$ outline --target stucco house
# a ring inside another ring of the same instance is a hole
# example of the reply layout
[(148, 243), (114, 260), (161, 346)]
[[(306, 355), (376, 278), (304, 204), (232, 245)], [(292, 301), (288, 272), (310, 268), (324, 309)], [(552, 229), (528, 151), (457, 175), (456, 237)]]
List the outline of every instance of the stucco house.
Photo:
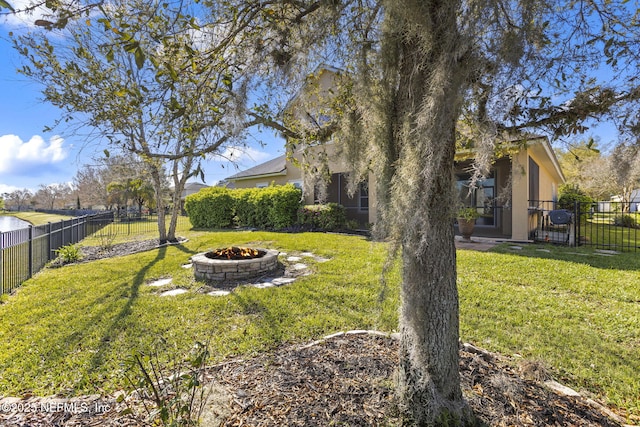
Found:
[[(488, 177), (470, 190), (468, 167), (472, 161), (472, 151), (459, 151), (456, 155), (456, 167), (457, 185), (460, 202), (467, 206), (476, 207), (481, 215), (476, 224), (474, 235), (526, 241), (530, 239), (539, 219), (539, 201), (557, 201), (558, 188), (565, 181), (561, 169), (547, 138), (533, 135), (522, 135), (500, 144), (504, 155), (495, 161)], [(331, 177), (322, 201), (339, 203), (345, 207), (348, 218), (355, 220), (364, 225), (376, 222), (376, 193), (375, 176), (370, 175), (368, 181), (361, 184), (353, 196), (349, 197), (346, 186), (350, 167), (345, 162), (335, 144), (330, 142), (313, 148), (316, 153), (321, 152), (326, 158)], [(228, 177), (226, 181), (234, 188), (263, 187), (271, 184), (280, 185), (291, 183), (303, 189), (304, 202), (311, 205), (319, 200), (317, 192), (305, 185), (305, 173), (298, 165), (305, 148), (299, 148), (288, 157), (283, 155)], [(315, 88), (306, 105), (313, 105), (313, 99), (322, 99), (330, 94), (335, 70), (319, 70), (314, 82)], [(320, 110), (311, 114), (305, 108), (299, 115), (316, 116), (313, 120), (321, 120), (326, 112)], [(298, 97), (289, 103), (289, 108), (295, 111), (300, 104)]]

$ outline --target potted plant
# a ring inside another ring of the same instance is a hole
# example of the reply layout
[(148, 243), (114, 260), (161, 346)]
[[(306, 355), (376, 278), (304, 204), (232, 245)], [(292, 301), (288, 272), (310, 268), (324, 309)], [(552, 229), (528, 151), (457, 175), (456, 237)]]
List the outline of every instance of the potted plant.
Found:
[(480, 215), (477, 209), (473, 207), (463, 207), (458, 210), (457, 215), (458, 228), (460, 233), (465, 241), (470, 241), (471, 236), (474, 230), (476, 220)]

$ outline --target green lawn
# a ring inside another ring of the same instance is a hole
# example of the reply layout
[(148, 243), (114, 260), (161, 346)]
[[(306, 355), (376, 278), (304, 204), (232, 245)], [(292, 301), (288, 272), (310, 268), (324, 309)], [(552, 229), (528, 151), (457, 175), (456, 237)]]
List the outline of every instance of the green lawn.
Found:
[[(5, 299), (0, 311), (0, 395), (19, 395), (29, 391), (42, 396), (58, 392), (71, 394), (109, 392), (125, 386), (120, 365), (132, 351), (149, 349), (162, 336), (168, 343), (167, 357), (183, 353), (198, 340), (209, 340), (215, 360), (230, 356), (250, 356), (287, 342), (305, 342), (339, 330), (356, 329), (397, 330), (399, 273), (392, 271), (382, 302), (379, 274), (386, 257), (386, 246), (361, 237), (329, 234), (285, 234), (261, 232), (213, 232), (181, 230), (179, 234), (190, 238), (186, 243), (131, 256), (46, 270), (27, 282), (15, 295)], [(640, 289), (640, 264), (637, 253), (610, 257), (595, 255), (592, 251), (546, 246), (525, 247), (519, 250), (503, 244), (493, 252), (458, 251), (462, 339), (494, 351), (542, 362), (556, 379), (639, 417), (640, 373)], [(192, 271), (180, 268), (192, 254), (217, 247), (246, 244), (273, 247), (287, 253), (311, 251), (332, 261), (310, 264), (315, 273), (284, 287), (265, 289), (243, 288), (226, 297), (212, 297), (194, 292), (201, 286), (192, 277)], [(156, 289), (144, 285), (151, 280), (170, 276), (176, 285), (194, 291), (175, 297), (159, 297)]]
[(510, 244), (499, 246), (494, 253), (462, 252), (458, 258), (461, 305), (461, 333), (464, 339), (489, 349), (507, 354), (518, 354), (526, 359), (542, 361), (555, 379), (588, 394), (592, 394), (614, 407), (625, 408), (636, 416), (640, 416), (640, 308), (640, 254), (630, 253), (607, 256), (590, 250), (540, 245), (526, 246), (522, 249), (513, 249)]
[(69, 219), (73, 216), (66, 216), (53, 214), (49, 214), (40, 212), (7, 212), (9, 211), (0, 213), (2, 215), (10, 216), (14, 216), (25, 221), (29, 222), (33, 225), (39, 225), (46, 224), (49, 222), (57, 222)]
[[(182, 352), (199, 340), (210, 340), (215, 358), (241, 354), (251, 355), (285, 342), (304, 341), (340, 330), (359, 328), (390, 330), (395, 326), (397, 301), (390, 298), (382, 304), (378, 303), (380, 285), (375, 269), (383, 263), (386, 253), (384, 245), (371, 243), (360, 237), (314, 234), (283, 234), (252, 232), (223, 232), (219, 233), (189, 232), (187, 243), (131, 256), (43, 271), (24, 285), (0, 307), (0, 395), (30, 392), (45, 394), (68, 390), (75, 393), (92, 392), (98, 384), (109, 391), (123, 385), (119, 365), (134, 349), (147, 350), (161, 335)], [(227, 297), (212, 297), (195, 292), (171, 298), (158, 296), (156, 290), (144, 284), (154, 279), (171, 276), (175, 285), (195, 290), (199, 285), (193, 279), (191, 271), (181, 268), (192, 254), (216, 247), (248, 243), (276, 248), (282, 251), (311, 251), (332, 261), (310, 265), (317, 273), (284, 287), (268, 289), (244, 288)]]
[[(616, 226), (615, 221), (616, 215), (600, 214), (596, 214), (591, 217), (582, 221), (580, 234), (587, 239), (588, 243), (597, 247), (614, 249), (629, 250), (638, 250), (640, 247), (640, 229), (630, 227)], [(640, 215), (636, 213), (631, 213), (626, 215), (633, 220), (636, 224), (640, 224)]]

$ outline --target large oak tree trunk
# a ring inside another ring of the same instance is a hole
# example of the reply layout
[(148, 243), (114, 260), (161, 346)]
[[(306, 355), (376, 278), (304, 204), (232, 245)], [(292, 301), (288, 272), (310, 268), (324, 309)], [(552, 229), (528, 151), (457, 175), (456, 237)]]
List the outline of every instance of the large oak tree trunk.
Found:
[[(456, 260), (453, 225), (448, 206), (448, 191), (438, 194), (423, 188), (422, 209), (415, 212), (415, 216), (429, 215), (429, 221), (417, 217), (413, 222), (423, 225), (407, 233), (402, 248), (403, 269), (399, 382), (399, 390), (407, 421), (413, 425), (459, 425), (471, 424), (473, 418), (462, 396), (459, 375), (459, 341), (458, 296), (456, 284)], [(436, 178), (438, 182), (423, 182), (424, 185), (446, 188), (452, 184), (450, 168), (444, 168), (443, 174)]]
[(391, 29), (397, 63), (397, 87), (393, 104), (397, 109), (394, 137), (399, 156), (398, 168), (391, 183), (397, 217), (403, 215), (400, 239), (402, 246), (403, 273), (400, 321), (401, 338), (398, 388), (403, 416), (407, 424), (421, 426), (448, 425), (470, 425), (474, 423), (473, 415), (462, 396), (459, 373), (459, 312), (456, 282), (456, 260), (453, 225), (455, 133), (465, 81), (465, 66), (456, 21), (460, 5), (456, 0), (434, 0), (417, 2), (413, 0), (389, 0), (386, 18), (387, 29)]

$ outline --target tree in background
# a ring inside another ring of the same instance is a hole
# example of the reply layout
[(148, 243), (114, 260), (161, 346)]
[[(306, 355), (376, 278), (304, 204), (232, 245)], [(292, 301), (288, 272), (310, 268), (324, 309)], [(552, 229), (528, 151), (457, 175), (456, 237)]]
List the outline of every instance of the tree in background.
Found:
[(621, 142), (614, 149), (611, 154), (609, 163), (611, 169), (614, 173), (608, 179), (614, 183), (616, 191), (615, 195), (619, 196), (622, 203), (623, 212), (629, 209), (629, 204), (631, 201), (632, 193), (636, 190), (640, 188), (640, 145), (636, 144)]
[(5, 208), (8, 209), (20, 211), (25, 210), (31, 205), (31, 201), (33, 194), (30, 190), (26, 189), (20, 190), (15, 190), (9, 193), (5, 193), (3, 196), (5, 201)]
[(595, 142), (592, 140), (587, 142), (581, 141), (576, 144), (572, 144), (567, 150), (557, 150), (557, 156), (566, 180), (567, 188), (578, 189), (593, 200), (609, 200), (611, 196), (616, 193), (615, 187), (610, 179), (611, 175), (610, 162), (608, 156), (602, 153), (598, 148)]
[(109, 170), (101, 165), (95, 165), (84, 165), (77, 171), (73, 181), (77, 197), (80, 201), (80, 206), (91, 209), (97, 209), (101, 207), (108, 209), (111, 208), (108, 198), (107, 184), (112, 180), (107, 175)]
[[(247, 118), (245, 110), (247, 86), (253, 77), (234, 64), (241, 51), (221, 51), (219, 41), (227, 41), (225, 46), (230, 47), (235, 35), (228, 33), (227, 14), (203, 28), (199, 23), (203, 6), (185, 1), (159, 3), (136, 0), (118, 1), (93, 5), (91, 12), (75, 9), (71, 13), (64, 3), (48, 4), (54, 11), (52, 21), (39, 20), (36, 24), (46, 28), (15, 36), (13, 42), (27, 63), (21, 70), (25, 75), (43, 84), (44, 99), (64, 111), (64, 120), (89, 126), (118, 150), (130, 153), (143, 160), (153, 185), (158, 216), (159, 237), (161, 241), (174, 240), (182, 190), (188, 179), (202, 174), (200, 162), (227, 145), (243, 144), (242, 136), (244, 129), (258, 122)], [(172, 178), (171, 218), (167, 227), (165, 219), (165, 169)]]
[(154, 190), (152, 186), (149, 181), (146, 181), (141, 178), (136, 178), (130, 182), (130, 190), (132, 199), (136, 204), (138, 208), (138, 214), (141, 215), (142, 214), (143, 206), (146, 204), (149, 208), (153, 207), (154, 197)]
[(565, 176), (567, 183), (572, 190), (577, 188), (592, 200), (600, 200), (605, 201), (610, 200), (614, 196), (618, 196), (625, 207), (630, 201), (632, 192), (640, 187), (640, 159), (637, 144), (622, 141), (616, 144), (610, 154), (602, 154), (596, 147), (594, 143), (581, 142), (565, 151), (558, 151), (558, 158)]
[[(84, 165), (78, 170), (74, 179), (75, 191), (81, 201), (81, 205), (88, 207), (112, 209), (114, 204), (124, 205), (118, 193), (113, 191), (118, 186), (124, 186), (127, 182), (136, 181), (135, 188), (130, 188), (128, 198), (135, 199), (137, 204), (141, 202), (149, 207), (155, 207), (153, 186), (144, 164), (141, 160), (137, 160), (131, 156), (117, 155), (112, 155), (108, 157), (96, 158), (95, 163)], [(163, 191), (165, 199), (168, 188), (166, 176), (163, 180)], [(163, 170), (163, 175), (167, 174)]]
[(40, 207), (47, 210), (62, 209), (73, 204), (72, 198), (73, 190), (70, 184), (52, 184), (46, 185), (42, 184), (33, 196), (32, 201), (35, 202), (36, 207)]
[(151, 207), (153, 206), (155, 192), (150, 182), (144, 180), (140, 178), (129, 178), (125, 179), (121, 179), (112, 182), (107, 185), (108, 199), (111, 204), (115, 204), (119, 215), (122, 209), (126, 209), (129, 205), (130, 200), (136, 204), (138, 209), (138, 214), (142, 214), (142, 207), (146, 204)]

